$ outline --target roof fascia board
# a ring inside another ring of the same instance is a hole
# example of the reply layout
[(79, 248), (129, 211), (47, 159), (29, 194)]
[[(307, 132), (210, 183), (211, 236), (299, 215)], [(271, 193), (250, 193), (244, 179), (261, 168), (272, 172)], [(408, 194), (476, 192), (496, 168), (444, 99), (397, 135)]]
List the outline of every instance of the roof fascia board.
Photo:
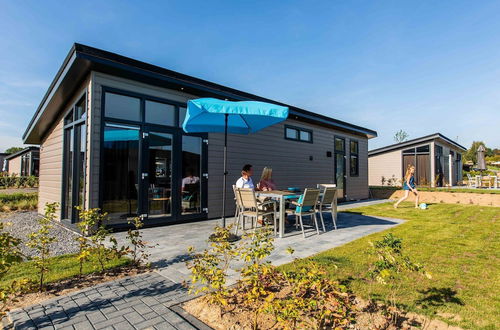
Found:
[(59, 71), (49, 89), (45, 95), (42, 102), (36, 112), (34, 116), (31, 120), (26, 131), (25, 132), (22, 137), (23, 141), (26, 141), (26, 139), (31, 133), (35, 125), (34, 124), (39, 121), (40, 118), (43, 114), (45, 109), (60, 85), (69, 70), (76, 59), (76, 53), (73, 47), (71, 52), (62, 67)]

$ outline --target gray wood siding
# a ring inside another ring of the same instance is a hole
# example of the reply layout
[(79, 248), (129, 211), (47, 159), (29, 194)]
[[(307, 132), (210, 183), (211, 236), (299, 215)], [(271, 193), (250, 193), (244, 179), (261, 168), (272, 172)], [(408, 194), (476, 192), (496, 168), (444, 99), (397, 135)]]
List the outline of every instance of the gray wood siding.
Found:
[[(254, 165), (255, 181), (258, 182), (263, 166), (272, 166), (275, 180), (280, 188), (285, 188), (290, 186), (311, 187), (319, 183), (332, 183), (334, 179), (334, 157), (326, 157), (326, 151), (334, 151), (333, 140), (334, 134), (346, 138), (346, 183), (348, 199), (357, 199), (368, 198), (368, 142), (366, 138), (347, 134), (318, 126), (306, 124), (292, 119), (285, 122), (298, 127), (313, 129), (313, 144), (288, 140), (284, 140), (284, 123), (266, 129), (256, 134), (248, 135), (230, 135), (228, 139), (229, 143), (229, 170), (227, 203), (228, 207), (228, 214), (234, 210), (233, 195), (231, 191), (231, 186), (240, 175), (241, 168), (246, 162)], [(90, 203), (91, 207), (97, 207), (99, 200), (99, 171), (102, 87), (105, 86), (182, 102), (198, 97), (178, 91), (161, 88), (93, 71), (91, 77), (92, 104), (90, 124), (92, 135), (90, 139), (90, 154), (89, 165)], [(221, 215), (221, 190), (223, 159), (223, 134), (210, 134), (208, 149), (208, 197), (209, 217), (217, 217)], [(354, 138), (359, 144), (359, 177), (349, 177), (349, 138)], [(313, 156), (313, 161), (309, 161), (309, 156)]]
[[(63, 165), (63, 135), (64, 117), (68, 109), (64, 109), (59, 116), (51, 130), (45, 136), (40, 146), (40, 159), (39, 182), (39, 191), (38, 212), (43, 214), (45, 204), (56, 202), (61, 203), (62, 193)], [(74, 98), (68, 102), (69, 106), (73, 104), (81, 94), (85, 88), (89, 87), (89, 80), (86, 80), (75, 94)], [(61, 212), (57, 212), (58, 219)], [(87, 112), (89, 107), (87, 103)], [(88, 148), (87, 153), (88, 156)]]
[[(288, 120), (284, 123), (278, 124), (251, 135), (241, 135), (229, 134), (228, 139), (228, 196), (226, 201), (228, 206), (228, 214), (234, 212), (234, 198), (231, 187), (241, 175), (241, 169), (244, 164), (252, 164), (254, 169), (254, 175), (253, 179), (256, 184), (259, 180), (264, 166), (271, 166), (273, 170), (273, 178), (280, 189), (285, 189), (289, 187), (315, 187), (319, 183), (334, 183), (334, 157), (327, 157), (326, 152), (334, 150), (333, 140), (335, 135), (346, 138), (346, 148), (349, 144), (349, 139), (353, 138), (359, 142), (359, 177), (353, 177), (349, 176), (349, 153), (347, 149), (346, 159), (346, 191), (348, 199), (361, 199), (368, 198), (367, 155), (367, 139), (342, 133), (337, 131), (292, 120)], [(221, 193), (223, 166), (223, 134), (213, 133), (209, 135), (208, 183), (208, 194), (209, 217), (217, 217), (221, 215), (222, 194)], [(298, 142), (284, 139), (284, 124), (313, 129), (313, 143)], [(313, 160), (308, 160), (311, 155)]]
[(369, 157), (369, 170), (368, 168), (369, 185), (377, 186), (382, 185), (382, 176), (386, 179), (390, 179), (394, 176), (396, 179), (401, 180), (402, 178), (402, 150), (396, 150), (389, 152)]

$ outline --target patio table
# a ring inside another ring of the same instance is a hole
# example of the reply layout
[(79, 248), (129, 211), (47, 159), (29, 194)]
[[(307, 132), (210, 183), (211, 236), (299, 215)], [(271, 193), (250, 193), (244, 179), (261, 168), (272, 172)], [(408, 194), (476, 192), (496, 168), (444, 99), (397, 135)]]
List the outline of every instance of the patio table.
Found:
[(279, 238), (283, 238), (284, 234), (285, 220), (285, 199), (288, 199), (301, 196), (295, 192), (289, 191), (275, 190), (270, 191), (255, 191), (255, 195), (259, 197), (268, 197), (280, 200), (279, 201), (279, 231), (278, 229)]

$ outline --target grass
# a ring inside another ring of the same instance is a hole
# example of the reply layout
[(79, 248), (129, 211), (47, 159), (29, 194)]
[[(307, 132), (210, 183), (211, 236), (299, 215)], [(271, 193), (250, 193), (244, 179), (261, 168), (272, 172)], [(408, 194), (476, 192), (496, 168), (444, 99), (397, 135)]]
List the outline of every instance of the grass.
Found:
[[(49, 271), (47, 277), (47, 283), (55, 282), (73, 277), (79, 275), (79, 264), (75, 254), (68, 254), (50, 258)], [(4, 277), (0, 279), (0, 287), (8, 286), (13, 280), (29, 279), (37, 282), (37, 273), (32, 261), (26, 261), (13, 266)], [(84, 264), (83, 271), (84, 274), (88, 274), (100, 271), (100, 266), (95, 258), (93, 258)], [(110, 269), (130, 264), (130, 259), (126, 258), (115, 258), (106, 263), (105, 268)]]
[[(440, 192), (461, 193), (467, 193), (490, 194), (500, 194), (500, 189), (484, 189), (462, 188), (445, 188), (447, 187), (439, 188), (435, 188), (417, 186), (418, 191)], [(401, 187), (387, 186), (370, 186), (370, 189), (375, 190), (375, 189), (386, 190), (394, 190), (394, 191), (403, 189)]]
[(22, 193), (4, 194), (0, 194), (0, 212), (14, 211), (19, 210), (33, 210), (37, 208), (38, 200), (38, 193), (34, 192), (32, 193)]
[[(466, 328), (483, 329), (495, 329), (500, 322), (500, 298), (500, 243), (498, 235), (498, 220), (500, 220), (500, 208), (449, 204), (431, 204), (428, 210), (414, 209), (411, 203), (402, 204), (399, 209), (394, 209), (390, 203), (353, 209), (348, 212), (404, 219), (408, 221), (382, 233), (373, 234), (309, 258), (325, 267), (329, 277), (345, 282), (354, 293), (362, 297), (384, 297), (388, 291), (387, 287), (366, 280), (369, 266), (375, 260), (375, 256), (371, 254), (369, 242), (377, 240), (389, 232), (403, 239), (404, 250), (414, 261), (424, 265), (434, 278), (430, 279), (414, 276), (406, 277), (397, 298), (403, 309), (441, 319), (450, 324)], [(283, 269), (293, 269), (306, 263), (306, 259), (283, 266)], [(443, 318), (437, 314), (448, 313), (459, 316), (454, 319)]]

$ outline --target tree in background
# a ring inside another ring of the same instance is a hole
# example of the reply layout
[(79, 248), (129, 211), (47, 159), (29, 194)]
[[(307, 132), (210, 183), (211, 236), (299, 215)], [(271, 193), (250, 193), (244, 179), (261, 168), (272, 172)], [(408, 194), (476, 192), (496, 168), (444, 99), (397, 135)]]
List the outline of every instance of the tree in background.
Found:
[(473, 141), (472, 145), (471, 146), (467, 151), (464, 156), (464, 158), (466, 161), (470, 161), (474, 164), (478, 163), (477, 162), (477, 150), (481, 144), (482, 145), (483, 145), (487, 151), (485, 153), (486, 156), (488, 152), (488, 149), (491, 151), (491, 150), (492, 149), (486, 148), (485, 143), (481, 141)]
[(10, 154), (11, 154), (15, 153), (24, 149), (25, 148), (19, 147), (11, 147), (7, 149), (6, 148), (5, 153)]
[(395, 142), (397, 143), (401, 143), (407, 140), (409, 136), (409, 134), (403, 130), (401, 128), (399, 131), (395, 133), (394, 138)]

